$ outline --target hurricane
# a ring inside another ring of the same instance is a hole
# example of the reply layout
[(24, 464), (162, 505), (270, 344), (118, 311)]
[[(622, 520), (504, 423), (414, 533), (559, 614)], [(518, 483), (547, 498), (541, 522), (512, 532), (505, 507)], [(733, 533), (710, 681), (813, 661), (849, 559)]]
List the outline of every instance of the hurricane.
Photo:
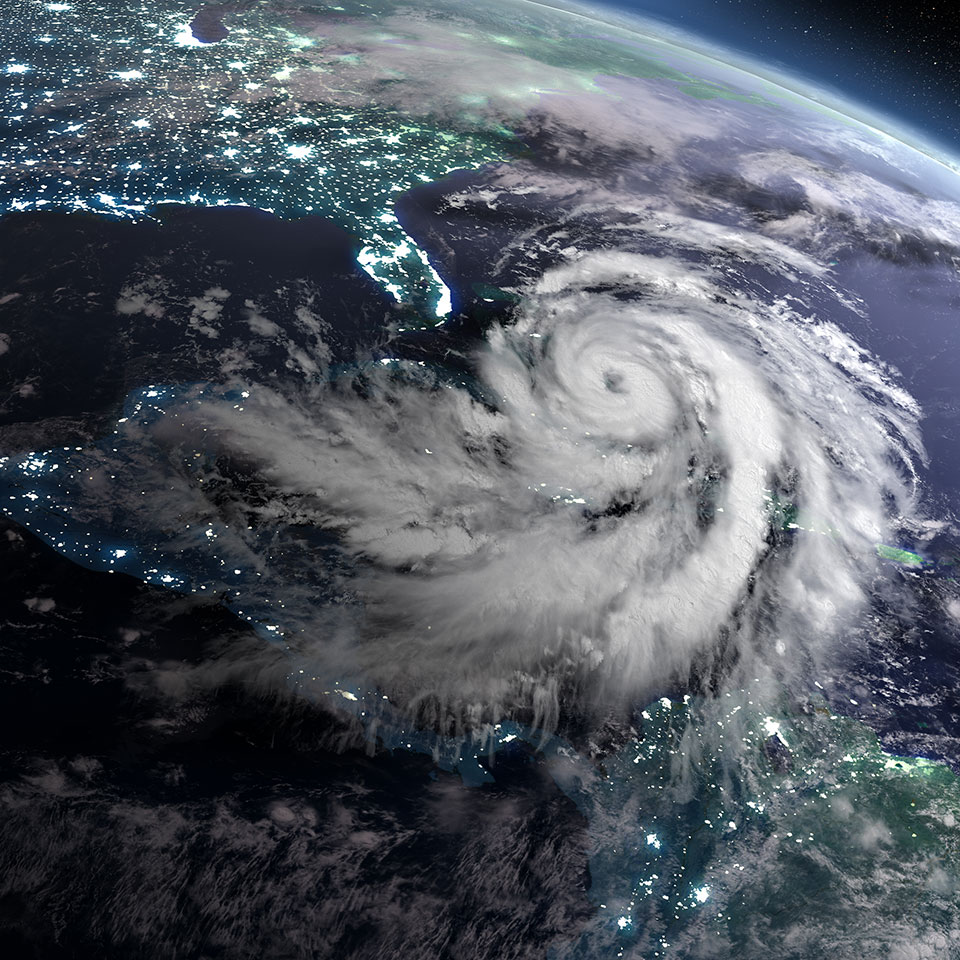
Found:
[(697, 264), (696, 223), (690, 222), (684, 247), (675, 232), (672, 255), (648, 256), (625, 249), (590, 252), (547, 272), (523, 298), (512, 323), (495, 326), (458, 358), (457, 369), (387, 357), (316, 384), (279, 391), (250, 382), (243, 407), (203, 404), (201, 420), (224, 449), (253, 459), (271, 494), (261, 509), (273, 522), (308, 522), (331, 532), (346, 563), (339, 588), (362, 601), (349, 623), (329, 624), (319, 612), (291, 607), (303, 650), (326, 676), (362, 676), (445, 729), (454, 714), (493, 724), (519, 709), (532, 714), (535, 725), (554, 729), (563, 699), (635, 701), (689, 681), (721, 687), (759, 673), (786, 683), (830, 653), (830, 642), (867, 603), (878, 563), (876, 549), (915, 508), (915, 463), (923, 459), (918, 406), (890, 372), (835, 326), (799, 315), (781, 300), (737, 292), (724, 270), (762, 264), (807, 285), (825, 282), (815, 265), (785, 248), (736, 244), (736, 255)]

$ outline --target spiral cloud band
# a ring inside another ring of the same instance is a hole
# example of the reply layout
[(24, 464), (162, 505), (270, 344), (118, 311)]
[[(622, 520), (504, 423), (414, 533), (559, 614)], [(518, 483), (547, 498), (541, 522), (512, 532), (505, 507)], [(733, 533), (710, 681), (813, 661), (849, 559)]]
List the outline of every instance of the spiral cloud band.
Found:
[[(710, 668), (712, 658), (741, 673), (786, 677), (821, 654), (824, 643), (864, 601), (875, 549), (896, 517), (912, 511), (914, 461), (922, 456), (916, 403), (838, 327), (795, 312), (786, 298), (733, 290), (724, 275), (755, 260), (775, 275), (807, 286), (823, 282), (812, 262), (767, 240), (751, 253), (747, 237), (730, 233), (731, 252), (708, 261), (619, 251), (582, 252), (546, 272), (527, 292), (514, 323), (492, 329), (473, 358), (474, 384), (411, 361), (389, 359), (322, 384), (283, 391), (252, 384), (241, 414), (234, 405), (204, 406), (203, 422), (225, 447), (260, 458), (259, 470), (273, 492), (269, 513), (333, 529), (349, 562), (342, 587), (363, 601), (349, 627), (290, 605), (305, 650), (324, 674), (361, 676), (433, 722), (459, 717), (493, 721), (520, 707), (548, 726), (556, 722), (559, 703), (570, 695), (640, 697)], [(688, 242), (704, 248), (695, 223), (689, 222)]]

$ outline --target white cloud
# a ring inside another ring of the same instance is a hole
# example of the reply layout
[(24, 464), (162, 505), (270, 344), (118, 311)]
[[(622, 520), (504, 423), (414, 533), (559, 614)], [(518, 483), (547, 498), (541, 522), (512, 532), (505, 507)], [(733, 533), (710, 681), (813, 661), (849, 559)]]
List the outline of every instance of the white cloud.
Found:
[[(909, 467), (921, 455), (916, 405), (877, 363), (836, 327), (794, 315), (785, 303), (740, 293), (720, 303), (722, 265), (622, 252), (595, 252), (548, 271), (530, 291), (515, 326), (494, 329), (477, 357), (486, 406), (414, 363), (363, 368), (367, 387), (360, 395), (341, 382), (294, 390), (258, 389), (239, 416), (230, 407), (204, 404), (205, 421), (226, 445), (255, 458), (277, 498), (271, 508), (337, 531), (347, 552), (363, 562), (344, 587), (364, 597), (366, 610), (350, 628), (321, 626), (325, 617), (286, 598), (286, 616), (319, 641), (306, 647), (327, 676), (361, 674), (408, 703), (476, 704), (489, 715), (525, 703), (550, 724), (562, 685), (571, 681), (640, 695), (686, 673), (726, 630), (740, 653), (740, 670), (757, 676), (787, 673), (816, 654), (864, 599), (874, 545), (887, 528), (887, 491), (908, 514), (913, 489), (889, 462), (893, 456)], [(767, 239), (723, 232), (729, 258), (749, 259), (822, 284), (817, 264)], [(773, 515), (769, 491), (779, 482), (781, 498), (800, 501), (805, 532), (776, 557), (766, 558)], [(755, 643), (751, 618), (766, 607), (778, 608), (778, 654)], [(674, 242), (719, 246), (718, 232), (676, 220)]]

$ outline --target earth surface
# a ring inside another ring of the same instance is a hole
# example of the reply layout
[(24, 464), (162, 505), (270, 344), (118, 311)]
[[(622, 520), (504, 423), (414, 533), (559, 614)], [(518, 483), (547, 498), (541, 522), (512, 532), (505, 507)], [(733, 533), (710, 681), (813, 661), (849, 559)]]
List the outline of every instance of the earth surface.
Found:
[(958, 529), (960, 174), (908, 135), (800, 83), (595, 10), (504, 0), (475, 2), (5, 2), (6, 63), (0, 72), (0, 617), (0, 940), (6, 957), (281, 958), (960, 958), (960, 761)]

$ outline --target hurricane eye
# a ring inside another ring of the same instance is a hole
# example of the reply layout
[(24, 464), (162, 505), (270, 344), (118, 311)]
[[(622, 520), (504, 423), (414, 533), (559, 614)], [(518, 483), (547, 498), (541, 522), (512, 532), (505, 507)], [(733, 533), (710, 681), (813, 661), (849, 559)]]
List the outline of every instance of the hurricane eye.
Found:
[(604, 372), (603, 376), (604, 386), (608, 391), (615, 393), (625, 393), (626, 391), (623, 386), (623, 375), (615, 371), (609, 370)]

